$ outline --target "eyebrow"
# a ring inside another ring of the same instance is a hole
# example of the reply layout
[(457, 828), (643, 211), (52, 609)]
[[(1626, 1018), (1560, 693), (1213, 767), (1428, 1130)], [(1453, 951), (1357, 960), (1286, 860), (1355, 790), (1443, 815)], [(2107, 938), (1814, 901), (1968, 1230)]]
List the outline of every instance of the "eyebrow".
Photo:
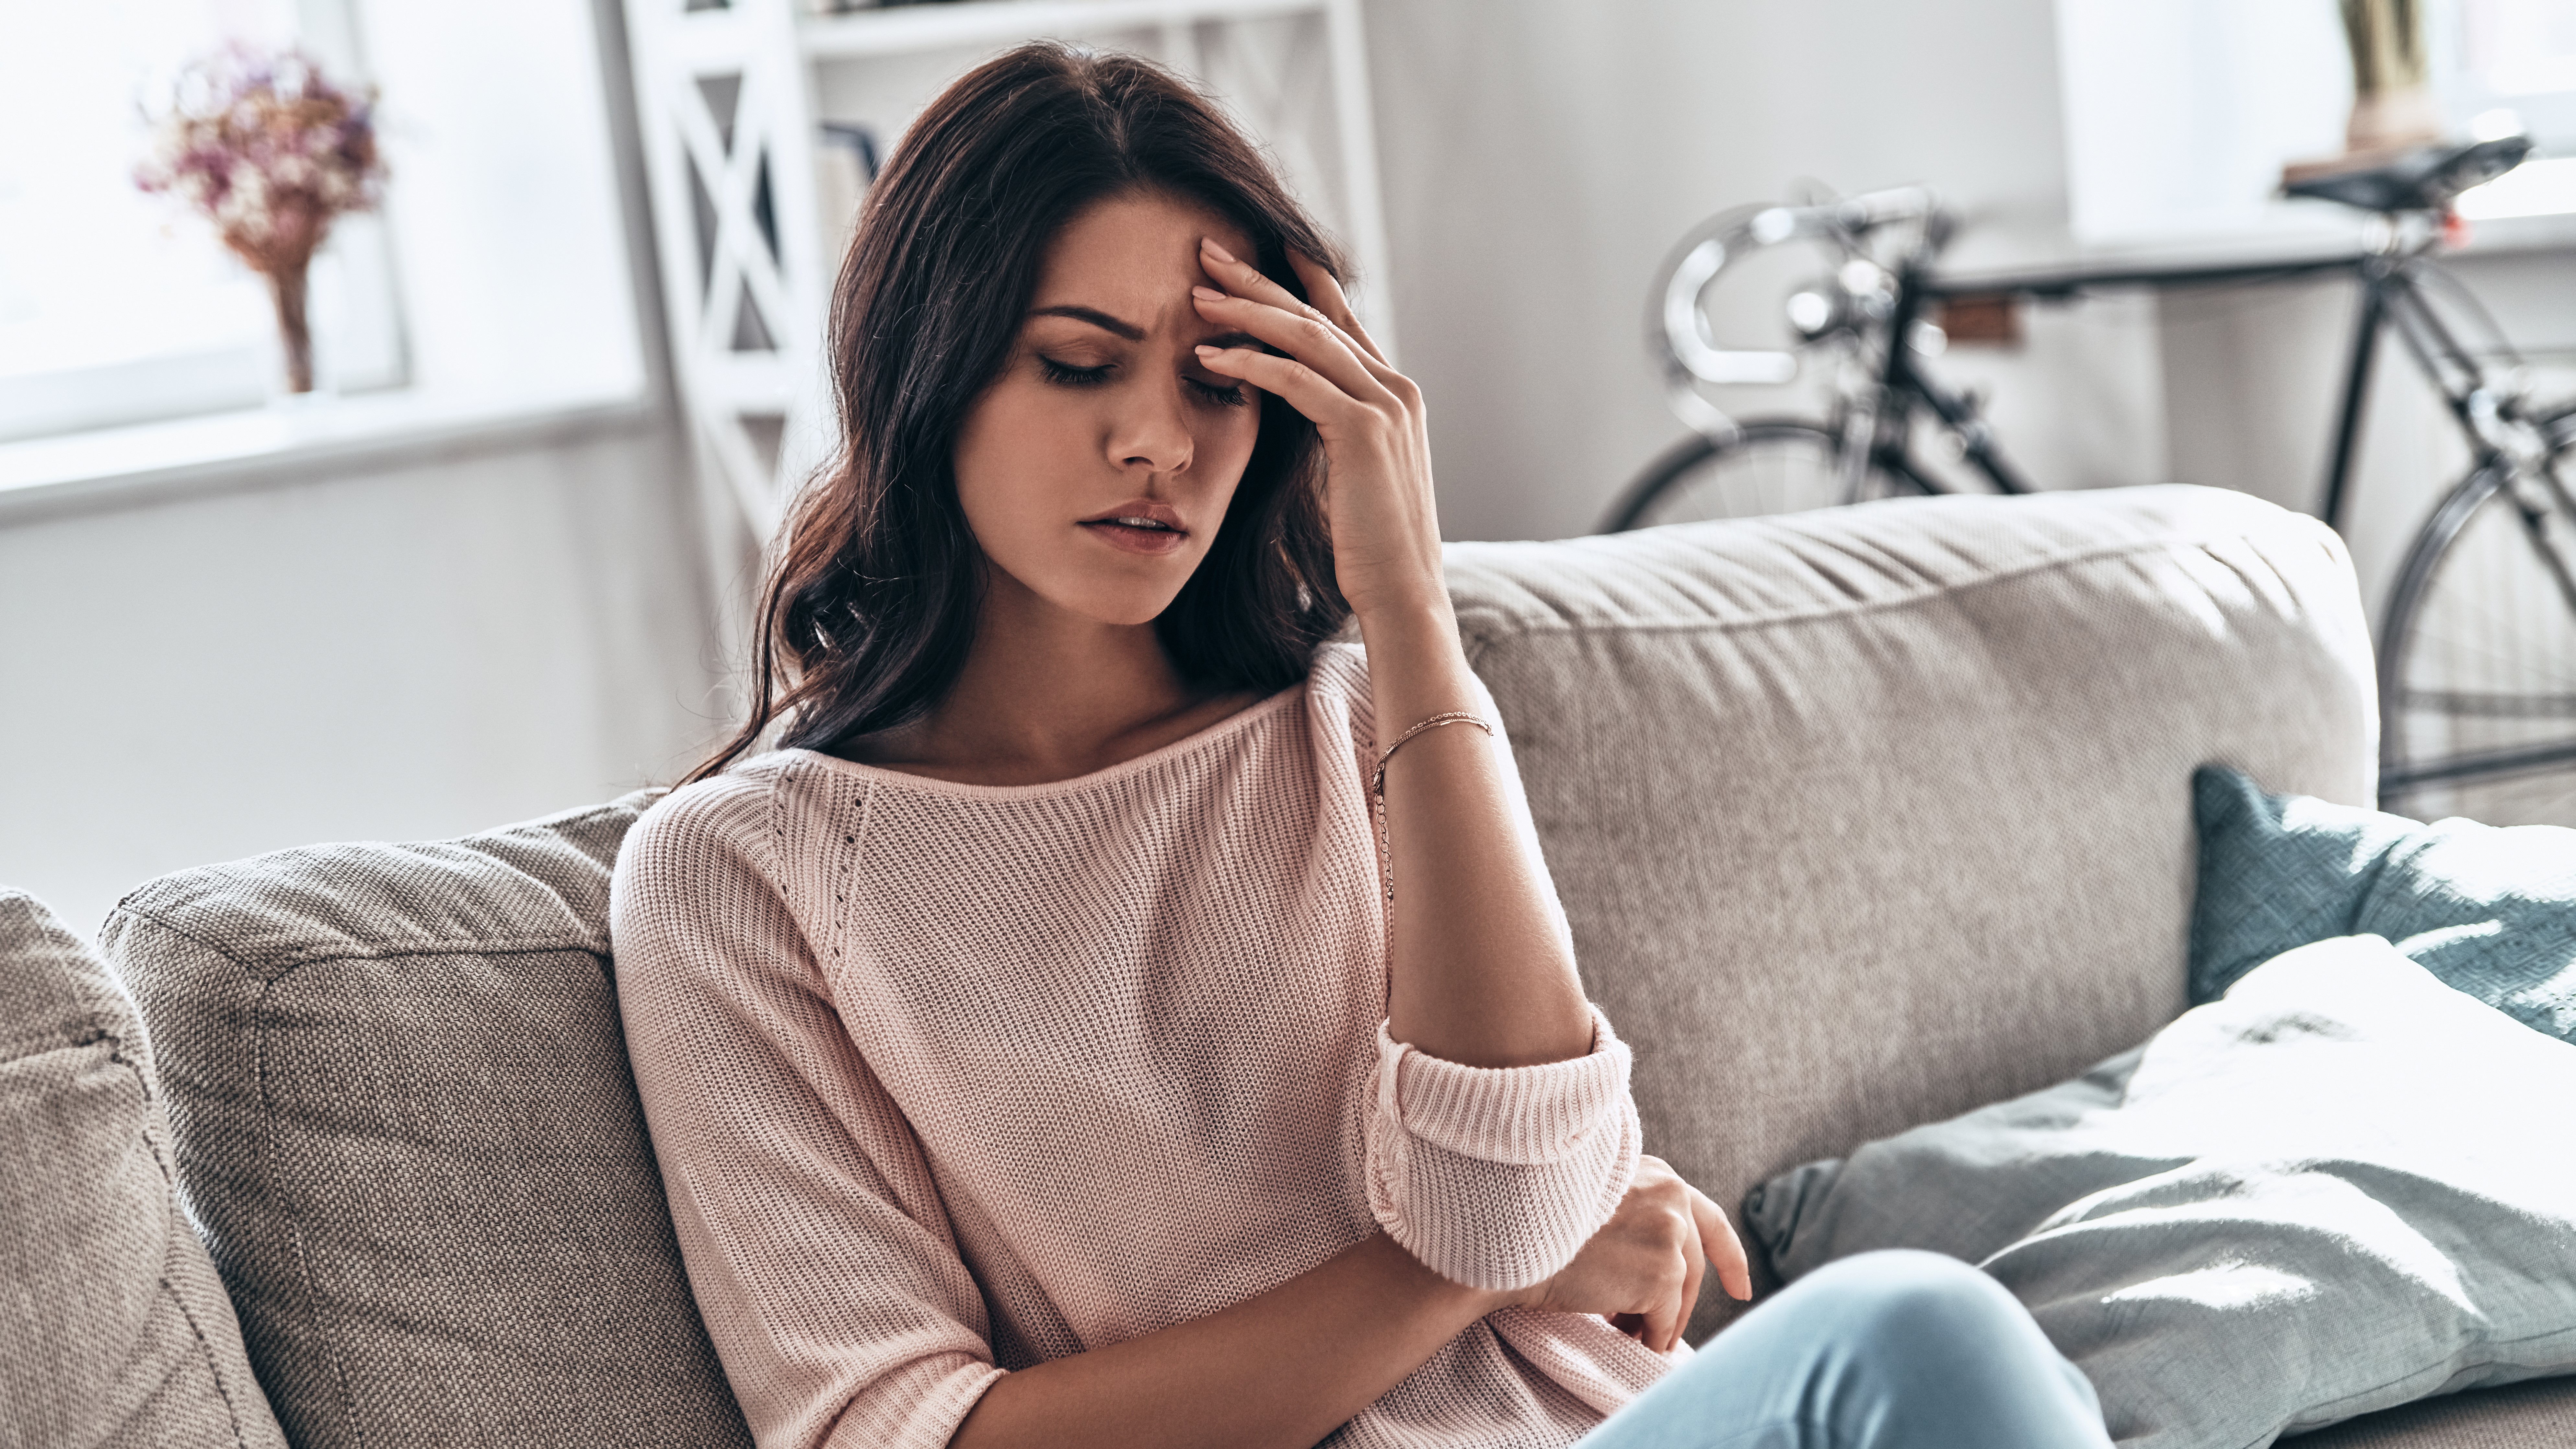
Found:
[[(1102, 311), (1084, 306), (1067, 304), (1033, 309), (1028, 315), (1063, 317), (1088, 323), (1130, 341), (1142, 341), (1146, 335), (1143, 329)], [(1225, 348), (1248, 347), (1263, 350), (1266, 345), (1248, 333), (1235, 332), (1207, 339), (1203, 344)]]
[(1030, 316), (1059, 316), (1086, 322), (1130, 341), (1142, 341), (1146, 334), (1143, 329), (1094, 308), (1075, 305), (1061, 305), (1033, 309)]

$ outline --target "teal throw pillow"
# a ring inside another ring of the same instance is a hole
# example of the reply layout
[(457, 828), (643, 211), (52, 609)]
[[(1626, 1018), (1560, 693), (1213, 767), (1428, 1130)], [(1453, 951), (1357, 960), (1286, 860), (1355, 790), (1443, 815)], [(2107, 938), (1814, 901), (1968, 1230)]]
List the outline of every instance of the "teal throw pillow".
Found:
[(2193, 1005), (2215, 1001), (2242, 975), (2282, 952), (2322, 939), (2357, 934), (2381, 935), (2444, 983), (2551, 1036), (2576, 1044), (2576, 830), (2549, 826), (2493, 827), (2458, 818), (2429, 824), (2307, 797), (2269, 795), (2239, 771), (2205, 765), (2193, 776), (2200, 854), (2190, 945), (2189, 986)]

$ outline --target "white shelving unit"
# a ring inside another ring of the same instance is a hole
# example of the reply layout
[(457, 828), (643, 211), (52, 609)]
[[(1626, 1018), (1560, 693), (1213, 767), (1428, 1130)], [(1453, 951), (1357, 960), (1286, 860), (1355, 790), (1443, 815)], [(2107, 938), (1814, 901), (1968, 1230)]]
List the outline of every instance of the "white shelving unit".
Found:
[(1290, 182), (1353, 252), (1365, 284), (1356, 300), (1373, 335), (1392, 348), (1386, 259), (1359, 0), (971, 0), (815, 16), (794, 0), (625, 0), (675, 372), (702, 466), (729, 485), (751, 527), (764, 538), (776, 524), (787, 491), (831, 450), (834, 421), (820, 353), (830, 285), (855, 214), (856, 193), (831, 179), (846, 161), (823, 148), (824, 125), (863, 127), (884, 150), (946, 81), (995, 52), (1031, 38), (1058, 38), (1149, 54), (1199, 80), (1270, 150)]

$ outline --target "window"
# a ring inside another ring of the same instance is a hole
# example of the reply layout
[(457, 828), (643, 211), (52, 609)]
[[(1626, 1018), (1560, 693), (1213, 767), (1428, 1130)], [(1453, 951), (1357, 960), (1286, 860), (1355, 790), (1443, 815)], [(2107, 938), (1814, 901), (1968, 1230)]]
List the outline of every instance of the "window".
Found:
[[(349, 55), (330, 32), (331, 0), (82, 0), (11, 8), (9, 42), (0, 51), (0, 227), (0, 440), (251, 406), (268, 393), (277, 343), (273, 310), (263, 281), (223, 248), (206, 222), (171, 199), (140, 193), (131, 178), (148, 145), (144, 103), (161, 104), (180, 65), (230, 39), (271, 47), (301, 41), (343, 80), (354, 79)], [(343, 217), (311, 273), (311, 303), (324, 382), (342, 392), (358, 392), (403, 382), (403, 346), (384, 228), (372, 215)]]
[[(2107, 245), (2270, 238), (2319, 242), (2348, 236), (2356, 220), (2326, 208), (2283, 204), (2274, 198), (2282, 164), (2340, 153), (2351, 97), (2351, 71), (2335, 5), (2326, 0), (2056, 0), (2071, 223), (2080, 241)], [(2576, 211), (2576, 7), (2568, 0), (2431, 0), (2425, 5), (2427, 54), (2433, 88), (2452, 129), (2463, 133), (2509, 110), (2531, 131), (2544, 157), (2497, 184), (2495, 194), (2463, 197), (2462, 211), (2473, 217)]]
[(2452, 114), (2473, 116), (2494, 109), (2514, 109), (2543, 146), (2576, 151), (2576, 7), (2565, 0), (2457, 0), (2456, 24), (2438, 29), (2431, 38), (2436, 78)]

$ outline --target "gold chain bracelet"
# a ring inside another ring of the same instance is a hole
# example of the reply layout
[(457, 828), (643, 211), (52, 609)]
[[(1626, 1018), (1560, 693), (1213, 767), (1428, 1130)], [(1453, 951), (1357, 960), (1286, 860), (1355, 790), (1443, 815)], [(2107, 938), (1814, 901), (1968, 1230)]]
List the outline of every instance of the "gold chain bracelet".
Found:
[(1380, 752), (1372, 785), (1372, 793), (1382, 804), (1387, 763), (1399, 749), (1415, 737), (1431, 729), (1453, 724), (1471, 724), (1483, 731), (1490, 739), (1495, 733), (1494, 725), (1481, 717), (1468, 711), (1449, 711), (1430, 716), (1417, 722), (1395, 741)]
[(1387, 910), (1387, 929), (1392, 940), (1394, 893), (1393, 889), (1391, 839), (1387, 823), (1384, 785), (1387, 763), (1404, 744), (1428, 730), (1452, 724), (1470, 724), (1480, 729), (1490, 738), (1496, 734), (1494, 725), (1480, 716), (1464, 711), (1450, 711), (1433, 715), (1418, 722), (1379, 753), (1371, 787), (1377, 831), (1383, 889)]

